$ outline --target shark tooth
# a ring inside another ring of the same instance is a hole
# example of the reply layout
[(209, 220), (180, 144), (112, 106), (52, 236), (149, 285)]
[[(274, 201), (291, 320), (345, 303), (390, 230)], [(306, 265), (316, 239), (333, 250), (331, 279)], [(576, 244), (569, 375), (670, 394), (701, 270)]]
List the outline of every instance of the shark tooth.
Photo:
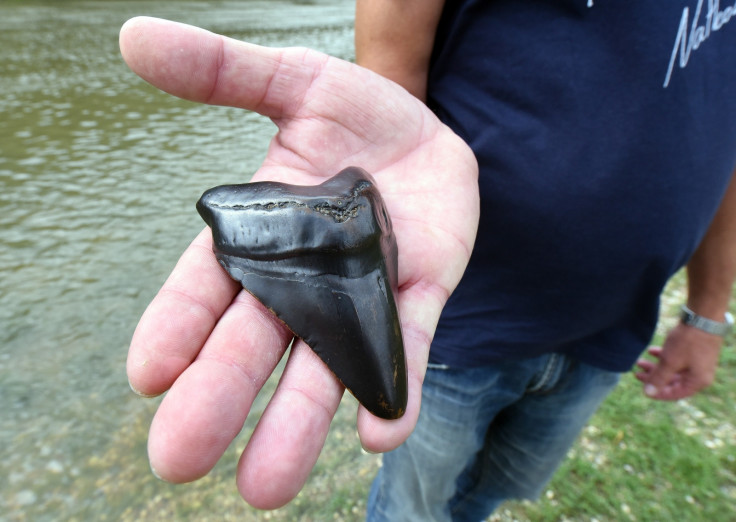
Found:
[(304, 340), (362, 405), (376, 416), (391, 419), (403, 416), (407, 401), (407, 379), (403, 342), (396, 303), (398, 251), (389, 216), (372, 177), (362, 169), (350, 166), (320, 185), (300, 186), (274, 182), (257, 182), (239, 185), (224, 185), (207, 190), (197, 203), (197, 210), (212, 230), (214, 252), (219, 263), (228, 273), (286, 324), (296, 336)]

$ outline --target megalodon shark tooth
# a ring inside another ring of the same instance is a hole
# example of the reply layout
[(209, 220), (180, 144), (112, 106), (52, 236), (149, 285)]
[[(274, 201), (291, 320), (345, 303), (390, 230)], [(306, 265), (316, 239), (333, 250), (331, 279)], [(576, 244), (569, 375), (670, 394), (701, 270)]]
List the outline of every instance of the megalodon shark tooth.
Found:
[(320, 357), (357, 400), (376, 416), (391, 419), (403, 416), (407, 401), (407, 381), (405, 357), (396, 300), (398, 284), (398, 249), (387, 210), (371, 176), (361, 168), (349, 167), (317, 186), (303, 186), (266, 182), (219, 186), (206, 191), (197, 203), (197, 210), (212, 230), (214, 254), (226, 272), (273, 312)]

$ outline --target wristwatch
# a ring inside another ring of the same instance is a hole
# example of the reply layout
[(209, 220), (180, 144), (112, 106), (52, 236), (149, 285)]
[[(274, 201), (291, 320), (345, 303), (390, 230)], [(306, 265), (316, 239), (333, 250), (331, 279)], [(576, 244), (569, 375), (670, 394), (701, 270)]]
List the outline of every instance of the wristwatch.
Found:
[(726, 312), (723, 323), (703, 317), (690, 310), (686, 305), (682, 305), (680, 318), (682, 323), (693, 327), (714, 335), (724, 337), (732, 331), (734, 324), (734, 317), (728, 312)]

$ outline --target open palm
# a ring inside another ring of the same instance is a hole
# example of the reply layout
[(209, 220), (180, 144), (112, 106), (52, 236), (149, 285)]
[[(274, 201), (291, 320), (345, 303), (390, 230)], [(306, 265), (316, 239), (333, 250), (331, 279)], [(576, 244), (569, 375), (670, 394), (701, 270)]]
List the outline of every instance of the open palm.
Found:
[[(280, 129), (272, 141), (265, 161), (252, 180), (272, 180), (305, 185), (318, 184), (348, 165), (361, 166), (373, 175), (389, 210), (399, 248), (399, 307), (408, 367), (409, 401), (406, 414), (396, 421), (379, 420), (360, 407), (357, 424), (363, 446), (372, 451), (390, 451), (406, 439), (416, 423), (429, 347), (442, 307), (460, 279), (472, 249), (478, 218), (477, 165), (470, 149), (421, 103), (400, 87), (358, 66), (306, 49), (270, 49), (232, 40), (189, 26), (148, 18), (135, 18), (124, 25), (119, 38), (123, 57), (134, 72), (164, 91), (193, 101), (251, 109), (271, 118)], [(127, 368), (131, 386), (143, 395), (157, 395), (169, 390), (152, 423), (149, 439), (149, 455), (154, 471), (164, 479), (176, 482), (190, 481), (207, 474), (242, 427), (254, 398), (291, 342), (292, 333), (223, 271), (213, 256), (209, 229), (205, 229), (193, 242), (142, 317), (131, 342)], [(302, 341), (295, 343), (280, 383), (240, 459), (237, 482), (243, 498), (259, 508), (275, 508), (291, 500), (302, 487), (319, 454), (343, 392), (342, 385)]]

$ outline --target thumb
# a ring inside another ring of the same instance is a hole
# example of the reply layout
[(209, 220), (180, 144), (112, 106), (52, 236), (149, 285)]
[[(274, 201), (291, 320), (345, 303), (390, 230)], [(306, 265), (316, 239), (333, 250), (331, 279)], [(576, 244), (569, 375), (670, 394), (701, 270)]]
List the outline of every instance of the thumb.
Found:
[(268, 48), (231, 39), (189, 25), (148, 17), (136, 17), (126, 22), (121, 29), (119, 39), (121, 53), (127, 65), (137, 74), (157, 88), (184, 99), (209, 104), (233, 106), (255, 111), (272, 118), (291, 115), (306, 89), (327, 57), (314, 51), (290, 49), (294, 59), (285, 60), (286, 50)]

